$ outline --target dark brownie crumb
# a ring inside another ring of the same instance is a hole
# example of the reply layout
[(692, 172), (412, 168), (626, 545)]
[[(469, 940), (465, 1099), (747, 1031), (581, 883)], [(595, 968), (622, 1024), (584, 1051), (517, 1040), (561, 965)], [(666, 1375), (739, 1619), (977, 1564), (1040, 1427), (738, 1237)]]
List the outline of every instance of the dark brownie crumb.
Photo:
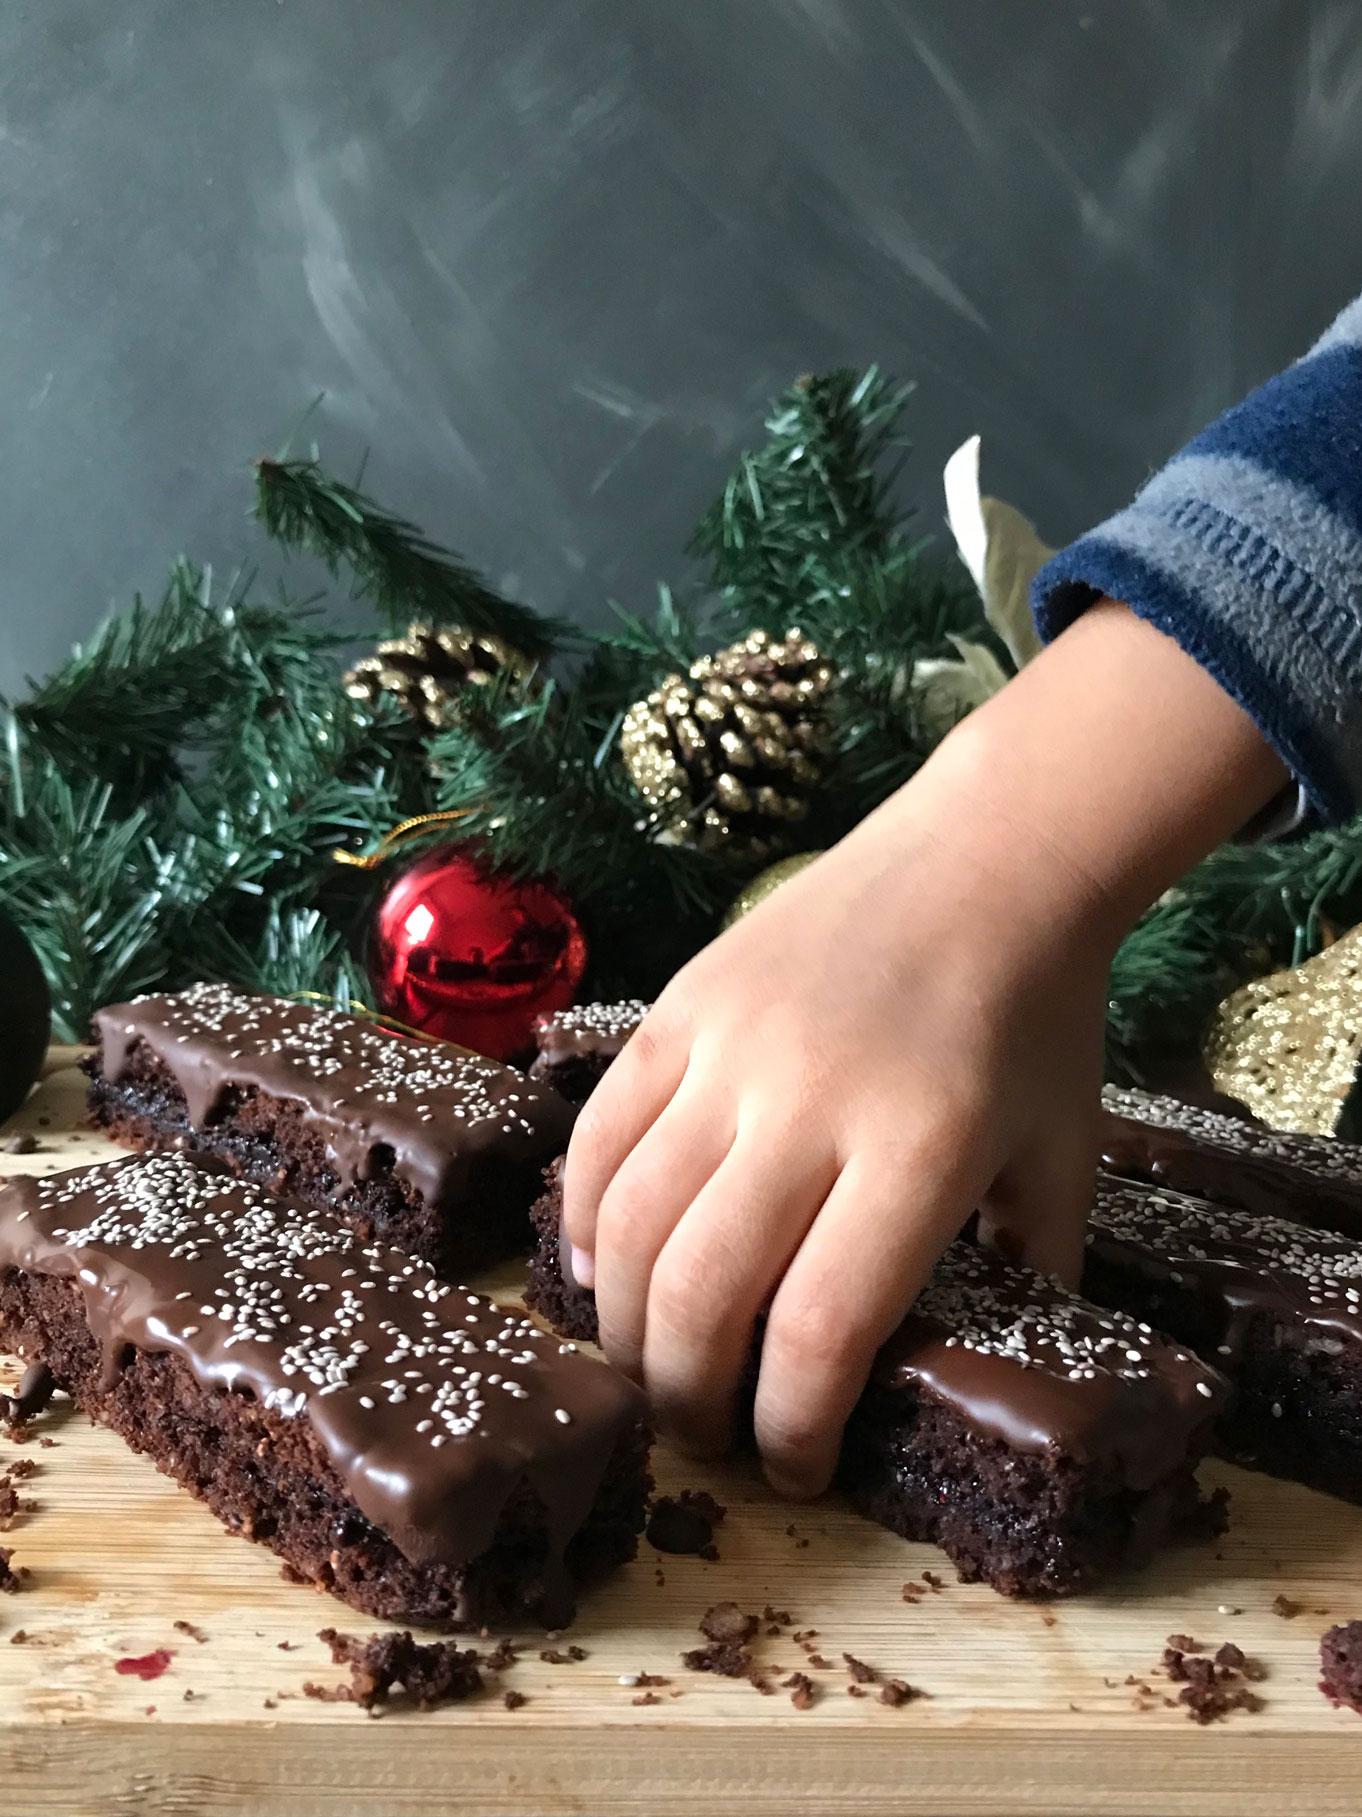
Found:
[(710, 1562), (717, 1561), (719, 1554), (713, 1544), (714, 1529), (726, 1516), (727, 1508), (705, 1491), (682, 1490), (678, 1497), (662, 1496), (652, 1506), (644, 1536), (659, 1551), (670, 1554), (699, 1556)]
[(801, 1672), (796, 1672), (782, 1682), (784, 1688), (792, 1689), (791, 1703), (797, 1710), (804, 1711), (810, 1708), (815, 1699), (816, 1687), (813, 1680)]
[(513, 1689), (509, 1689), (504, 1693), (503, 1700), (504, 1707), (510, 1711), (514, 1711), (524, 1706), (528, 1700), (525, 1694)]
[(14, 1554), (12, 1549), (0, 1547), (0, 1592), (15, 1593), (24, 1587), (24, 1581), (28, 1574), (26, 1568), (15, 1569), (11, 1563)]
[(206, 1644), (209, 1636), (200, 1628), (187, 1620), (175, 1620), (172, 1625), (174, 1629), (190, 1638), (199, 1644)]
[(634, 1696), (630, 1702), (635, 1706), (644, 1706), (660, 1704), (662, 1700), (655, 1692), (650, 1690)]
[(808, 1663), (816, 1669), (825, 1670), (832, 1669), (832, 1662), (819, 1652), (809, 1651), (807, 1655)]
[(700, 1632), (709, 1640), (720, 1643), (745, 1643), (756, 1633), (758, 1618), (741, 1610), (735, 1602), (725, 1601), (711, 1606), (703, 1615), (699, 1624)]
[(762, 1620), (780, 1627), (790, 1627), (792, 1618), (788, 1611), (775, 1609), (768, 1603), (763, 1608), (761, 1615)]
[(289, 1652), (297, 1649), (297, 1643), (285, 1640), (275, 1644), (278, 1650)]
[(378, 1634), (365, 1638), (344, 1634), (328, 1627), (317, 1636), (330, 1648), (333, 1663), (350, 1667), (351, 1686), (342, 1688), (342, 1700), (354, 1701), (367, 1710), (387, 1701), (393, 1686), (402, 1685), (418, 1708), (431, 1709), (441, 1702), (465, 1699), (483, 1688), (475, 1652), (458, 1649), (452, 1642), (440, 1641), (424, 1645), (414, 1641), (412, 1633)]
[(6, 1477), (0, 1476), (0, 1531), (8, 1530), (19, 1511), (19, 1497), (11, 1481)]
[(39, 1467), (34, 1460), (27, 1458), (20, 1458), (6, 1466), (5, 1474), (15, 1482), (29, 1479), (37, 1473)]
[(502, 1638), (483, 1662), (488, 1670), (498, 1673), (517, 1665), (519, 1656), (513, 1643), (509, 1638)]
[[(1219, 1720), (1238, 1709), (1254, 1714), (1264, 1707), (1262, 1698), (1248, 1688), (1248, 1681), (1261, 1681), (1267, 1674), (1261, 1663), (1247, 1657), (1235, 1643), (1225, 1642), (1210, 1656), (1211, 1648), (1200, 1646), (1185, 1634), (1170, 1635), (1160, 1663), (1169, 1679), (1184, 1686), (1176, 1699), (1164, 1698), (1169, 1707), (1185, 1706), (1190, 1719), (1204, 1725)], [(1142, 1695), (1153, 1696), (1151, 1687), (1129, 1675), (1126, 1685), (1137, 1685)]]
[(1293, 1619), (1301, 1613), (1303, 1606), (1300, 1602), (1280, 1593), (1275, 1596), (1271, 1607), (1273, 1613), (1284, 1619)]
[(542, 1649), (539, 1655), (542, 1662), (553, 1664), (563, 1664), (580, 1662), (588, 1657), (587, 1651), (575, 1644), (569, 1646), (565, 1653), (556, 1648)]
[(682, 1664), (692, 1671), (707, 1672), (734, 1678), (746, 1677), (752, 1668), (752, 1655), (746, 1647), (737, 1643), (716, 1641), (682, 1654)]
[(1321, 1636), (1319, 1690), (1337, 1707), (1346, 1707), (1362, 1715), (1362, 1621), (1356, 1620), (1333, 1626)]
[(844, 1651), (842, 1657), (852, 1678), (857, 1682), (863, 1684), (876, 1682), (879, 1676), (875, 1668)]
[(922, 1581), (934, 1592), (941, 1591), (944, 1587), (944, 1581), (936, 1574), (929, 1570), (924, 1570), (922, 1574)]
[(863, 1698), (866, 1694), (864, 1688), (858, 1684), (854, 1682), (848, 1684), (845, 1688), (847, 1695), (859, 1698)]
[(895, 1709), (921, 1697), (925, 1694), (903, 1679), (891, 1678), (884, 1683), (879, 1694), (879, 1702)]
[(22, 1645), (26, 1644), (29, 1638), (26, 1630), (20, 1629), (10, 1636), (10, 1644), (15, 1645)]
[(637, 1684), (642, 1687), (664, 1687), (670, 1685), (671, 1681), (666, 1675), (649, 1673), (645, 1671), (637, 1675)]

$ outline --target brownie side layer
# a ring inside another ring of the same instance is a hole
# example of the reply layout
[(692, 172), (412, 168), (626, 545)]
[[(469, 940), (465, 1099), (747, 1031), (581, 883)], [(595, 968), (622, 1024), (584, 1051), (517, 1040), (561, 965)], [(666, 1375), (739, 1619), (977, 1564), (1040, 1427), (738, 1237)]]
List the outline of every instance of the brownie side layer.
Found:
[(1362, 1621), (1353, 1621), (1331, 1627), (1321, 1636), (1319, 1689), (1334, 1704), (1362, 1714)]
[(430, 1206), (415, 1187), (394, 1175), (392, 1152), (380, 1153), (369, 1177), (346, 1184), (329, 1156), (325, 1140), (299, 1102), (246, 1087), (229, 1088), (207, 1122), (197, 1127), (190, 1123), (185, 1097), (167, 1067), (140, 1042), (130, 1050), (122, 1078), (114, 1084), (102, 1075), (100, 1052), (81, 1062), (91, 1081), (87, 1097), (87, 1120), (120, 1145), (148, 1152), (191, 1151), (210, 1155), (227, 1164), (238, 1176), (335, 1212), (365, 1240), (382, 1242), (426, 1261), (447, 1279), (473, 1273), (524, 1248), (529, 1235), (525, 1213), (540, 1183), (540, 1165), (488, 1155), (477, 1164), (466, 1197), (446, 1214)]
[(565, 1276), (561, 1251), (562, 1179), (563, 1159), (558, 1159), (544, 1173), (545, 1191), (532, 1206), (530, 1216), (538, 1240), (529, 1260), (524, 1298), (526, 1305), (565, 1338), (595, 1344), (600, 1340), (593, 1293), (570, 1284)]
[(1194, 1474), (1195, 1456), (1146, 1491), (1127, 1488), (1108, 1461), (1085, 1465), (1054, 1451), (1027, 1453), (981, 1433), (930, 1390), (890, 1390), (871, 1384), (849, 1420), (837, 1477), (859, 1511), (906, 1539), (939, 1544), (965, 1581), (985, 1581), (1005, 1595), (1038, 1599), (1077, 1593), (1118, 1568), (1142, 1566), (1166, 1544), (1213, 1529), (1218, 1510), (1202, 1502)]
[[(543, 1504), (525, 1485), (506, 1503), (492, 1548), (464, 1566), (414, 1564), (356, 1508), (307, 1420), (286, 1418), (246, 1392), (227, 1393), (202, 1386), (179, 1356), (128, 1348), (116, 1377), (109, 1382), (75, 1282), (9, 1268), (0, 1270), (0, 1327), (9, 1346), (25, 1357), (45, 1362), (82, 1411), (117, 1434), (206, 1504), (229, 1530), (268, 1545), (296, 1573), (371, 1616), (445, 1628), (473, 1628), (538, 1616), (550, 1546)], [(565, 1564), (574, 1581), (583, 1585), (633, 1557), (649, 1490), (646, 1434), (636, 1425), (619, 1440), (588, 1518), (566, 1547)]]

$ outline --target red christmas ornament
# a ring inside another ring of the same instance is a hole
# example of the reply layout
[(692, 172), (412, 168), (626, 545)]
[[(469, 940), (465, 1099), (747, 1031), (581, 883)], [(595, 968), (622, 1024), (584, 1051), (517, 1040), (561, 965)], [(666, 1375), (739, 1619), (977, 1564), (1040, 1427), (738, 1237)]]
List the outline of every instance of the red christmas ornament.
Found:
[(544, 882), (517, 882), (499, 875), (460, 847), (435, 848), (413, 864), (391, 886), (380, 903), (372, 926), (368, 967), (380, 1010), (396, 1020), (496, 1059), (508, 1060), (532, 1048), (535, 1019), (571, 1005), (586, 962), (586, 941), (565, 897)]

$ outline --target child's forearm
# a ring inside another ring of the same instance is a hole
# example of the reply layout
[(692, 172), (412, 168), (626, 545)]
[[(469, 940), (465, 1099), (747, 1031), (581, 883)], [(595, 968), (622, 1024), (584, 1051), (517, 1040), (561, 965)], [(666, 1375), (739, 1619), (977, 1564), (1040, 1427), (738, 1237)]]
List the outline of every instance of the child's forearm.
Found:
[(1038, 908), (1077, 920), (1113, 946), (1157, 896), (1209, 851), (1244, 828), (1290, 781), (1285, 767), (1246, 714), (1175, 642), (1109, 599), (1093, 607), (997, 696), (966, 719), (935, 753), (913, 784), (887, 805), (889, 817), (935, 822), (941, 835), (1006, 874), (1010, 889), (1036, 892)]

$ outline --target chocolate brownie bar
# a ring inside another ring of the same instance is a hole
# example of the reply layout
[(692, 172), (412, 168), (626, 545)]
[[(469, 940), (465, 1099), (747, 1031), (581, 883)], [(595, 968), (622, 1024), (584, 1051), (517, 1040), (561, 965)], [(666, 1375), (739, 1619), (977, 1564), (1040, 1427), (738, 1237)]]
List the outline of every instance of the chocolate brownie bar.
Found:
[(1108, 1086), (1103, 1090), (1102, 1165), (1110, 1174), (1145, 1180), (1262, 1215), (1277, 1216), (1362, 1237), (1362, 1147), (1325, 1137), (1279, 1132), (1266, 1126), (1142, 1091)]
[(572, 1104), (582, 1105), (652, 1007), (638, 999), (609, 1004), (598, 1003), (576, 1006), (539, 1019), (535, 1031), (538, 1054), (530, 1068), (531, 1078), (546, 1081)]
[(98, 1051), (87, 1063), (89, 1120), (124, 1145), (153, 1150), (188, 1148), (215, 1156), (244, 1177), (338, 1213), (362, 1235), (409, 1251), (450, 1280), (525, 1248), (532, 1237), (527, 1214), (544, 1165), (567, 1141), (573, 1112), (553, 1090), (495, 1062), (453, 1047), (403, 1037), (333, 1011), (203, 983), (179, 994), (147, 997), (101, 1010), (93, 1020)]
[(1362, 1714), (1362, 1620), (1332, 1626), (1321, 1636), (1320, 1651), (1321, 1675), (1318, 1688), (1333, 1703)]
[(204, 1501), (230, 1529), (269, 1545), (293, 1571), (373, 1616), (462, 1629), (531, 1616), (558, 1627), (570, 1616), (574, 1587), (633, 1556), (650, 1485), (641, 1393), (628, 1380), (484, 1298), (439, 1281), (424, 1262), (363, 1240), (337, 1218), (240, 1180), (218, 1163), (181, 1154), (131, 1157), (81, 1173), (17, 1180), (0, 1195), (0, 1340), (45, 1365), (77, 1404)]
[[(1055, 1283), (962, 1242), (949, 1249), (908, 1318), (884, 1347), (847, 1429), (838, 1479), (862, 1513), (909, 1539), (936, 1541), (968, 1580), (982, 1579), (1008, 1595), (1042, 1596), (1072, 1593), (1115, 1567), (1143, 1562), (1161, 1545), (1205, 1522), (1194, 1474), (1229, 1389), (1217, 1370), (1123, 1314), (1103, 1310)], [(561, 1172), (553, 1168), (533, 1214), (540, 1236), (526, 1300), (565, 1335), (592, 1342), (597, 1334), (593, 1294), (562, 1277), (559, 1259)]]
[(1084, 1288), (1094, 1299), (1132, 1314), (1194, 1349), (1230, 1376), (1235, 1391), (1216, 1432), (1216, 1448), (1234, 1460), (1362, 1503), (1362, 1244), (1346, 1236), (1252, 1213), (1140, 1183), (1100, 1177), (1090, 1223)]

